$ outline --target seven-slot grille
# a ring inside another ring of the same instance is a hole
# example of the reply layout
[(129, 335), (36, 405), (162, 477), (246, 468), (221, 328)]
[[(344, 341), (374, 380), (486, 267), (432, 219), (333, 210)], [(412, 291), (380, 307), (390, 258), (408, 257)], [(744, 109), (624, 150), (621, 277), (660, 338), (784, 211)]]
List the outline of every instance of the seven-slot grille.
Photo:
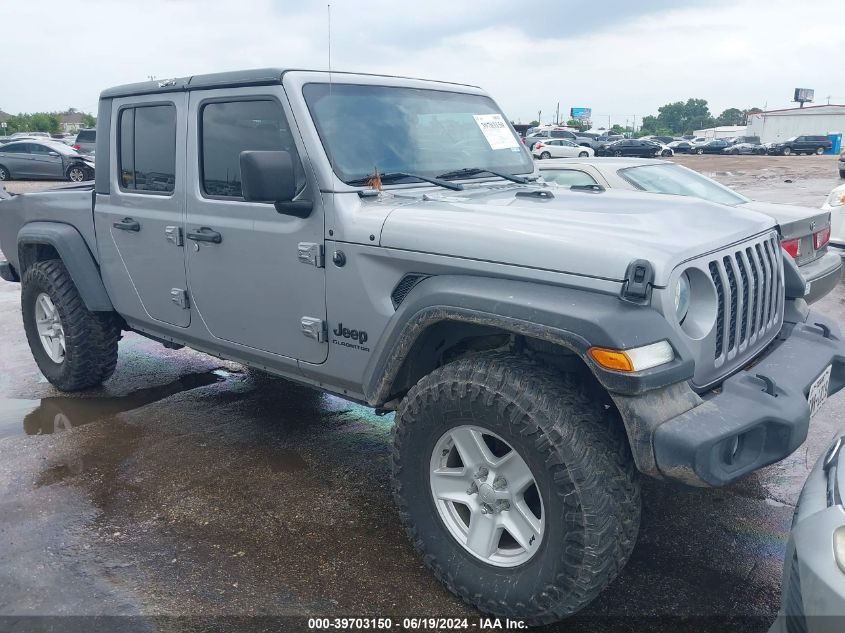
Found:
[(780, 323), (783, 304), (781, 287), (783, 282), (782, 261), (779, 244), (775, 236), (754, 243), (741, 246), (709, 262), (708, 268), (717, 293), (717, 313), (714, 357), (719, 365), (719, 359), (734, 358), (736, 354), (753, 345)]

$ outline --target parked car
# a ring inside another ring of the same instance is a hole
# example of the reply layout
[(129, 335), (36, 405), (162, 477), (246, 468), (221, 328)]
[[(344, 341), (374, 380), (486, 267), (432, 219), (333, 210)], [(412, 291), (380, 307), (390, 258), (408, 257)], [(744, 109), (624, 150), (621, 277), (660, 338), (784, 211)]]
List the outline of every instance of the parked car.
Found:
[(552, 139), (548, 140), (536, 142), (532, 150), (532, 155), (536, 158), (542, 159), (557, 158), (580, 157), (589, 157), (594, 156), (595, 152), (592, 148), (579, 145), (568, 139)]
[(596, 152), (597, 156), (607, 156), (626, 157), (630, 156), (649, 157), (653, 157), (659, 155), (661, 150), (661, 146), (652, 142), (639, 139), (623, 139), (614, 142), (600, 145)]
[(651, 140), (668, 146), (668, 145), (676, 140), (674, 137), (668, 136), (658, 136), (653, 135), (649, 136), (640, 137), (644, 140)]
[(721, 154), (729, 145), (727, 141), (723, 139), (710, 139), (703, 142), (693, 144), (692, 153), (700, 155), (705, 154)]
[[(619, 575), (637, 540), (641, 508), (640, 473), (697, 486), (722, 486), (793, 453), (805, 440), (811, 411), (805, 393), (818, 394), (819, 402), (843, 387), (845, 345), (835, 321), (803, 305), (804, 282), (779, 247), (772, 218), (695, 198), (623, 191), (570, 191), (537, 182), (538, 170), (496, 103), (477, 87), (392, 77), (299, 70), (261, 69), (130, 84), (100, 94), (97, 182), (18, 196), (0, 202), (0, 277), (20, 285), (22, 323), (36, 365), (54, 387), (69, 392), (102, 384), (114, 373), (123, 329), (171, 346), (187, 345), (372, 406), (379, 412), (395, 411), (391, 458), (397, 514), (421, 559), (452, 592), (484, 612), (544, 625), (581, 610)], [(730, 284), (743, 284), (743, 301), (731, 300)], [(833, 368), (827, 392), (818, 380)], [(430, 125), (434, 118), (449, 119), (450, 127)], [(325, 556), (342, 555), (329, 545)]]
[(71, 148), (58, 141), (17, 140), (13, 142), (0, 146), (0, 180), (4, 181), (14, 179), (43, 179), (60, 180), (65, 179), (75, 182), (80, 182), (93, 179), (95, 166), (92, 158), (80, 154)]
[(815, 154), (820, 155), (832, 148), (832, 142), (827, 136), (819, 135), (803, 135), (789, 138), (784, 141), (771, 143), (768, 147), (768, 153), (777, 155), (806, 154)]
[(831, 213), (831, 229), (830, 242), (833, 247), (837, 248), (842, 255), (845, 255), (845, 185), (840, 185), (832, 190), (821, 208)]
[[(695, 171), (667, 161), (622, 159), (618, 160), (599, 160), (569, 159), (545, 161), (539, 165), (543, 179), (578, 178), (590, 177), (590, 181), (580, 184), (597, 184), (604, 187), (697, 197), (734, 208), (741, 208), (765, 214), (777, 221), (781, 247), (797, 265), (807, 283), (805, 298), (809, 303), (815, 302), (830, 292), (837, 284), (843, 272), (840, 255), (827, 247), (831, 237), (831, 220), (838, 217), (836, 213), (800, 206), (754, 201)], [(577, 175), (569, 173), (561, 175), (562, 170), (583, 172)]]
[(738, 136), (727, 139), (732, 146), (733, 144), (748, 143), (756, 145), (761, 145), (761, 140), (759, 136)]
[(845, 178), (845, 151), (841, 151), (839, 156), (838, 165), (838, 169), (840, 178)]
[(90, 129), (81, 129), (77, 135), (74, 143), (72, 147), (81, 153), (87, 154), (91, 154), (95, 152), (96, 144), (96, 131), (95, 127)]
[[(818, 460), (806, 481), (796, 506), (784, 559), (781, 606), (778, 616), (768, 633), (841, 633), (845, 624), (845, 428), (833, 440)], [(808, 397), (811, 409), (815, 407), (815, 395), (811, 392)], [(828, 368), (822, 377), (829, 381), (834, 380)]]
[(729, 145), (722, 150), (722, 153), (732, 155), (765, 155), (767, 152), (767, 148), (762, 145), (742, 142)]
[(593, 136), (584, 136), (569, 130), (557, 129), (545, 129), (525, 137), (525, 144), (529, 150), (533, 150), (534, 144), (545, 139), (567, 139), (572, 141), (579, 145), (594, 148), (599, 144)]
[(691, 142), (687, 140), (675, 140), (669, 143), (668, 142), (668, 147), (673, 150), (674, 153), (679, 154), (683, 154), (690, 153), (693, 147)]
[(33, 138), (43, 139), (47, 140), (51, 140), (52, 136), (46, 132), (33, 131), (31, 132), (21, 132), (13, 133), (11, 136), (12, 139)]

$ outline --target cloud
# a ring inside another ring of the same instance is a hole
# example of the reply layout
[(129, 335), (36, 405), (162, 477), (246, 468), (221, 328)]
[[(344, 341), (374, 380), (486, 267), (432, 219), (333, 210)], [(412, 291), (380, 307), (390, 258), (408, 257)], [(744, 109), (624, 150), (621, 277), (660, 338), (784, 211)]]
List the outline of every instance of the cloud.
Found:
[[(818, 0), (796, 22), (794, 2), (785, 0), (689, 1), (622, 2), (584, 3), (489, 0), (485, 3), (438, 0), (412, 4), (391, 0), (333, 0), (332, 5), (332, 55), (334, 68), (435, 78), (481, 85), (490, 92), (514, 120), (529, 121), (542, 109), (545, 120), (560, 101), (562, 112), (573, 106), (593, 107), (594, 114), (619, 122), (653, 113), (662, 103), (694, 97), (707, 98), (715, 115), (727, 107), (786, 106), (795, 87), (815, 88), (818, 96), (840, 93), (841, 44), (830, 27), (845, 20), (845, 4), (840, 0)], [(138, 2), (107, 0), (74, 0), (74, 17), (66, 23), (43, 16), (65, 15), (67, 4), (56, 0), (14, 4), (5, 14), (4, 50), (8, 51), (0, 84), (0, 108), (10, 112), (61, 109), (72, 106), (93, 112), (99, 91), (113, 85), (143, 80), (148, 76), (167, 77), (262, 66), (325, 68), (328, 62), (326, 3), (283, 0), (145, 0)]]

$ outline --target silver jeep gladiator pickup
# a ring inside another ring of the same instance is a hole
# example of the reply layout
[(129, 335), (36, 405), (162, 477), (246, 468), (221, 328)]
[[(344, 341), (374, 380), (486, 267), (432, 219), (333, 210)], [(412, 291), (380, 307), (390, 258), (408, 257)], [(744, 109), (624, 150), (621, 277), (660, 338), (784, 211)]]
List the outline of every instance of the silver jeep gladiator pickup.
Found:
[(78, 390), (105, 382), (115, 369), (121, 331), (133, 331), (169, 346), (189, 346), (396, 413), (392, 459), (395, 496), (402, 522), (424, 561), (450, 590), (485, 612), (545, 624), (584, 608), (619, 572), (635, 546), (640, 514), (639, 474), (716, 487), (787, 456), (804, 442), (812, 414), (845, 383), (845, 347), (834, 324), (806, 306), (804, 281), (791, 258), (783, 257), (771, 217), (691, 198), (605, 190), (600, 187), (550, 188), (541, 184), (531, 158), (498, 106), (477, 87), (395, 77), (265, 69), (119, 86), (100, 94), (96, 182), (0, 200), (1, 277), (21, 284), (22, 312), (28, 343), (42, 373), (60, 390)]

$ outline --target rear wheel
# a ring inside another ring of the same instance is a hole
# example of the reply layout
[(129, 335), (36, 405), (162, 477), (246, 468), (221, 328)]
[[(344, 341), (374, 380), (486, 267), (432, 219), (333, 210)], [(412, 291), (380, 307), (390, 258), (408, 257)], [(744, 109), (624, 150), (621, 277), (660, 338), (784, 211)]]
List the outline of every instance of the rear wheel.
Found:
[(663, 157), (669, 157), (672, 155), (672, 151), (668, 149), (664, 149), (661, 154), (662, 154)]
[(1, 165), (0, 166), (0, 181), (6, 181), (11, 180), (11, 175), (9, 171), (5, 166)]
[(704, 150), (703, 148), (699, 148), (695, 150), (695, 153), (698, 155), (702, 155), (704, 154)]
[(58, 259), (34, 263), (23, 275), (21, 295), (23, 322), (30, 349), (39, 368), (48, 381), (62, 391), (73, 391), (97, 385), (109, 378), (116, 367), (120, 326), (115, 316), (110, 313), (93, 313), (86, 308), (65, 266)]
[(397, 411), (393, 451), (394, 495), (407, 533), (426, 564), (451, 591), (479, 609), (497, 616), (525, 618), (532, 624), (550, 623), (574, 613), (595, 598), (619, 573), (633, 549), (640, 519), (640, 486), (621, 423), (601, 406), (591, 401), (576, 380), (516, 355), (492, 354), (463, 359), (442, 367), (422, 379), (408, 394)]
[(815, 154), (817, 155), (821, 155), (824, 153), (825, 149), (824, 147), (818, 147), (817, 149), (816, 147)]
[(845, 178), (845, 170), (841, 170), (840, 168), (839, 173), (840, 178)]
[(785, 156), (791, 155), (793, 153), (792, 152), (791, 148), (787, 147), (785, 147), (784, 149), (783, 147), (782, 154)]
[(616, 157), (622, 157), (622, 152), (617, 150), (618, 151), (614, 151), (613, 154)]
[(549, 152), (545, 151), (540, 154), (540, 159), (547, 159), (551, 158), (551, 156)]

